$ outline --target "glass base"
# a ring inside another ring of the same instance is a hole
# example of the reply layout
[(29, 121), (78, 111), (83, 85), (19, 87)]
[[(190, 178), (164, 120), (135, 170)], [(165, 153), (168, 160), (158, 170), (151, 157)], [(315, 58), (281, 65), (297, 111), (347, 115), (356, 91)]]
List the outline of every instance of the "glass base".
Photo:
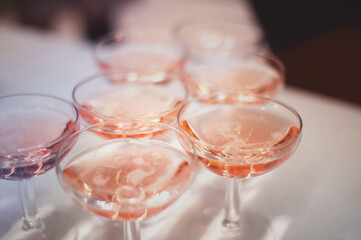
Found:
[(266, 240), (273, 239), (273, 235), (271, 227), (270, 221), (255, 211), (246, 208), (241, 213), (242, 218), (237, 225), (227, 226), (224, 222), (224, 212), (221, 206), (218, 208), (209, 208), (205, 209), (189, 223), (188, 230), (189, 228), (189, 235), (186, 239), (193, 240)]
[(73, 220), (67, 215), (62, 212), (56, 210), (52, 208), (39, 208), (39, 216), (41, 216), (40, 225), (39, 227), (36, 223), (34, 226), (28, 224), (24, 224), (23, 218), (16, 221), (5, 235), (0, 238), (2, 240), (78, 240), (78, 229), (75, 224)]

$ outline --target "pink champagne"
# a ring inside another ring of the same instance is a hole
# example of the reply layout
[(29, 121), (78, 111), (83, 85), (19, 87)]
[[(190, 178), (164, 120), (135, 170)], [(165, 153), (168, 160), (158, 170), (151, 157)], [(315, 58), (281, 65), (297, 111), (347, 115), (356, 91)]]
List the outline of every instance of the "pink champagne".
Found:
[(262, 174), (267, 172), (278, 166), (288, 158), (297, 142), (293, 141), (289, 145), (284, 143), (288, 142), (297, 134), (299, 130), (290, 119), (260, 110), (256, 110), (248, 108), (240, 109), (229, 107), (220, 108), (215, 105), (211, 110), (200, 112), (181, 122), (181, 126), (186, 133), (194, 138), (196, 147), (198, 151), (202, 152), (199, 156), (201, 163), (209, 170), (219, 175), (236, 178), (245, 178)]
[(183, 80), (202, 94), (208, 94), (225, 91), (247, 91), (252, 93), (271, 97), (275, 96), (283, 84), (283, 78), (280, 73), (268, 65), (254, 61), (249, 61), (239, 62), (228, 61), (220, 64), (220, 62), (196, 65), (198, 64), (188, 64), (185, 68), (183, 75)]
[(70, 128), (74, 133), (79, 127), (73, 127), (74, 121), (68, 121), (69, 117), (59, 113), (33, 109), (29, 110), (15, 111), (3, 114), (0, 114), (0, 145), (0, 178), (8, 180), (19, 180), (28, 179), (42, 174), (54, 167), (56, 159), (57, 150), (64, 139), (56, 140), (66, 133), (70, 135)]
[[(177, 49), (167, 45), (168, 44), (146, 43), (133, 43), (125, 42), (124, 45), (107, 52), (99, 62), (99, 67), (105, 71), (117, 71), (115, 70), (127, 71), (131, 74), (136, 73), (138, 79), (145, 78), (153, 82), (162, 82), (167, 80), (164, 76), (178, 69), (184, 62), (180, 54)], [(114, 82), (120, 79), (112, 79)]]
[(79, 204), (85, 208), (97, 214), (115, 221), (119, 221), (137, 219), (141, 219), (155, 214), (163, 210), (176, 200), (187, 185), (191, 172), (191, 168), (189, 164), (186, 160), (188, 157), (173, 147), (167, 144), (159, 142), (155, 143), (151, 140), (129, 139), (118, 139), (105, 144), (94, 147), (86, 150), (73, 157), (67, 164), (63, 170), (62, 178), (64, 187)]
[(145, 71), (146, 72), (160, 72), (169, 73), (173, 71), (179, 67), (182, 63), (182, 61), (175, 57), (169, 54), (160, 53), (154, 52), (134, 52), (136, 53), (128, 52), (130, 53), (119, 54), (115, 54), (109, 57), (108, 61), (103, 61), (99, 63), (100, 68), (105, 71), (121, 69), (124, 70), (131, 70), (139, 72)]
[[(175, 119), (177, 112), (181, 106), (182, 100), (180, 96), (164, 89), (160, 89), (159, 85), (149, 84), (144, 85), (130, 86), (126, 86), (96, 96), (83, 103), (80, 113), (84, 120), (90, 124), (100, 123), (106, 120), (111, 120), (111, 117), (115, 117), (127, 119), (147, 119), (155, 122), (170, 123)], [(113, 134), (117, 129), (133, 131), (140, 130), (145, 127), (141, 124), (130, 124), (126, 120), (122, 125), (121, 123), (104, 125), (104, 131), (97, 131), (105, 137), (113, 138), (114, 137), (121, 137), (117, 134)], [(137, 137), (137, 134), (128, 134), (121, 136), (122, 137)], [(139, 137), (144, 136), (141, 133)]]

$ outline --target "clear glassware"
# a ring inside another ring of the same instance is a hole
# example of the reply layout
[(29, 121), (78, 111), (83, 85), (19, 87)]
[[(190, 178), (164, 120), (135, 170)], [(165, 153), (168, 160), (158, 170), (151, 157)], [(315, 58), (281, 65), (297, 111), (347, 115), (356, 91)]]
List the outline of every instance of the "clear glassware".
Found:
[(139, 79), (142, 76), (153, 79), (154, 82), (161, 81), (162, 77), (178, 69), (183, 62), (182, 56), (182, 51), (173, 43), (164, 37), (137, 32), (125, 32), (117, 31), (107, 35), (98, 42), (95, 47), (95, 59), (100, 69), (104, 71), (124, 71), (128, 72), (132, 75), (137, 74)]
[(180, 71), (180, 75), (183, 81), (189, 86), (192, 91), (193, 95), (207, 95), (217, 93), (221, 94), (234, 95), (245, 92), (260, 95), (267, 97), (275, 97), (284, 86), (285, 78), (285, 68), (281, 60), (270, 53), (257, 54), (242, 52), (235, 53), (231, 56), (223, 57), (192, 58), (188, 59), (182, 67)]
[(230, 16), (221, 16), (223, 17), (203, 18), (196, 17), (185, 20), (175, 25), (173, 29), (173, 36), (178, 45), (181, 46), (186, 58), (211, 57), (226, 57), (238, 52), (249, 52), (258, 53), (267, 51), (268, 47), (263, 35), (259, 28), (249, 22), (239, 20), (239, 18)]
[[(22, 206), (23, 220), (18, 222), (5, 234), (4, 239), (48, 239), (55, 240), (76, 239), (77, 232), (69, 220), (58, 216), (48, 222), (43, 217), (36, 206), (35, 199), (36, 193), (32, 187), (30, 179), (40, 176), (53, 168), (56, 162), (56, 154), (61, 159), (71, 148), (74, 142), (71, 141), (64, 145), (63, 149), (59, 151), (59, 146), (64, 142), (66, 138), (79, 129), (78, 112), (74, 104), (66, 100), (53, 96), (38, 94), (17, 94), (0, 97), (0, 135), (2, 136), (0, 140), (0, 179), (5, 180), (17, 181)], [(61, 228), (63, 232), (56, 231)]]
[[(70, 137), (67, 141), (74, 141), (71, 139), (77, 139), (75, 146), (56, 167), (59, 180), (64, 189), (74, 201), (87, 210), (114, 222), (123, 222), (124, 238), (117, 238), (127, 240), (135, 240), (140, 239), (140, 222), (163, 211), (175, 202), (186, 190), (194, 177), (197, 164), (194, 145), (184, 133), (170, 126), (164, 124), (151, 122), (144, 122), (140, 123), (149, 127), (145, 130), (136, 130), (132, 135), (143, 135), (145, 138), (123, 138), (111, 139), (102, 137), (102, 134), (95, 134), (93, 132), (108, 128), (103, 125), (113, 125), (117, 122), (124, 123), (118, 119), (108, 122), (100, 123), (81, 130)], [(165, 134), (155, 136), (151, 133), (160, 131)], [(103, 229), (92, 226), (95, 231), (99, 233)], [(93, 233), (89, 233), (86, 239), (91, 239)], [(107, 239), (103, 235), (96, 239)], [(135, 120), (129, 123), (140, 124)], [(188, 147), (183, 148), (179, 142)]]
[(116, 130), (119, 129), (123, 137), (140, 137), (135, 135), (129, 135), (147, 127), (141, 125), (141, 121), (129, 123), (129, 120), (142, 120), (172, 124), (176, 122), (176, 115), (182, 105), (186, 100), (188, 96), (188, 92), (182, 81), (174, 74), (168, 74), (163, 77), (163, 82), (154, 83), (151, 77), (142, 77), (139, 80), (138, 75), (130, 75), (126, 72), (120, 72), (116, 73), (108, 73), (87, 79), (79, 83), (73, 90), (73, 99), (86, 125), (90, 125), (116, 119), (123, 119), (123, 122), (120, 121), (104, 126), (108, 128), (108, 132), (104, 129), (98, 133), (111, 138), (112, 137), (116, 138), (121, 137)]
[(226, 194), (222, 217), (209, 216), (200, 218), (206, 227), (213, 222), (211, 234), (204, 238), (200, 236), (191, 236), (190, 239), (245, 239), (249, 240), (256, 239), (262, 239), (263, 230), (268, 227), (265, 222), (257, 221), (257, 217), (249, 214), (241, 204), (240, 183), (252, 177), (264, 174), (278, 167), (290, 157), (296, 149), (301, 139), (302, 127), (302, 120), (298, 113), (290, 107), (282, 103), (264, 97), (248, 94), (241, 94), (237, 96), (222, 96), (218, 94), (207, 96), (199, 97), (188, 102), (180, 111), (178, 117), (178, 125), (194, 142), (199, 161), (208, 171), (227, 178)]
[(267, 44), (261, 31), (255, 26), (250, 23), (241, 21), (231, 17), (225, 17), (223, 18), (210, 18), (190, 19), (178, 24), (174, 28), (174, 39), (182, 49), (184, 53), (184, 62), (180, 67), (180, 71), (182, 78), (192, 90), (192, 95), (204, 95), (216, 93), (238, 94), (245, 91), (255, 94), (262, 95), (268, 97), (274, 97), (284, 85), (285, 75), (285, 70), (282, 62), (268, 50)]

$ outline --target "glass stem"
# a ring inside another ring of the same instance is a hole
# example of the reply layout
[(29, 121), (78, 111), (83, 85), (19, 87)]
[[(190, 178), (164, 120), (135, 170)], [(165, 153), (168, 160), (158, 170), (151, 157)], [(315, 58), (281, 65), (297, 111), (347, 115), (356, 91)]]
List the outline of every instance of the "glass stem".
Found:
[(224, 215), (224, 219), (222, 223), (224, 227), (231, 229), (239, 228), (240, 224), (241, 214), (240, 215), (241, 209), (240, 188), (239, 180), (231, 178), (227, 180), (226, 195), (225, 200)]
[(42, 224), (38, 214), (37, 208), (35, 202), (35, 192), (31, 185), (32, 184), (27, 181), (20, 181), (22, 182), (18, 182), (18, 187), (20, 195), (21, 202), (23, 214), (24, 223), (23, 224), (23, 229), (26, 230), (37, 229), (41, 228)]
[(140, 233), (140, 223), (137, 221), (124, 221), (124, 240), (141, 240)]

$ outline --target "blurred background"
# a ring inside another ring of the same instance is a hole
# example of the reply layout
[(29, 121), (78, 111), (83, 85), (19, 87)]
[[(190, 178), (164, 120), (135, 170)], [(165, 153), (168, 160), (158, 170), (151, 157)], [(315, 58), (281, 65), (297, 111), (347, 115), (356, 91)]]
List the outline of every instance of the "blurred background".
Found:
[(188, 15), (236, 15), (243, 19), (251, 20), (263, 31), (272, 51), (284, 61), (287, 71), (287, 84), (341, 99), (361, 105), (361, 68), (360, 64), (361, 48), (361, 1), (343, 0), (294, 1), (280, 0), (276, 1), (252, 0), (247, 1), (241, 0), (25, 0), (0, 0), (0, 22), (18, 26), (51, 32), (70, 38), (82, 39), (92, 44), (100, 37), (114, 29), (141, 28), (155, 29), (159, 31), (168, 31), (171, 25)]

